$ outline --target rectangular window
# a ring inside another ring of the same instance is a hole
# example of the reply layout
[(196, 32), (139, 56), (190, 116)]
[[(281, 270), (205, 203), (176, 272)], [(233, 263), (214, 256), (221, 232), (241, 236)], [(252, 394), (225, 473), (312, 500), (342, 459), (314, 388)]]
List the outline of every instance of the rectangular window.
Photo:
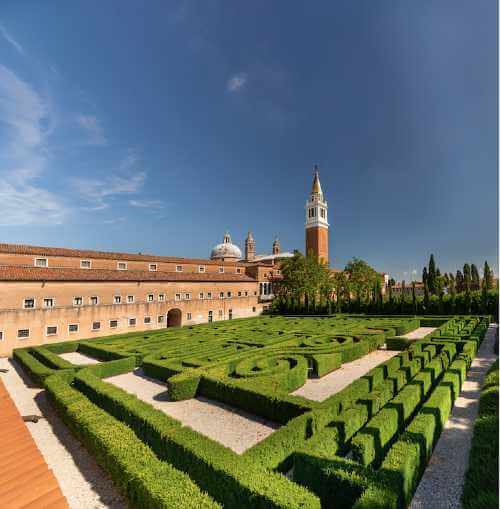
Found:
[(91, 267), (91, 260), (80, 260), (80, 268), (85, 269), (90, 269)]
[(69, 324), (68, 327), (68, 332), (70, 333), (74, 333), (78, 332), (79, 328), (79, 324)]
[(219, 267), (219, 273), (224, 273), (224, 267), (222, 266), (223, 267)]
[(90, 304), (93, 305), (98, 305), (99, 301), (99, 300), (98, 296), (91, 296), (90, 299)]
[(152, 294), (148, 294), (147, 299), (148, 302), (153, 302), (154, 300), (154, 295)]
[(177, 265), (176, 268), (176, 272), (182, 272), (183, 270), (183, 266), (181, 265)]
[(117, 262), (117, 269), (120, 270), (127, 270), (127, 263), (125, 262)]
[(240, 291), (238, 291), (238, 297), (241, 297), (242, 296), (242, 292)]
[(176, 293), (175, 296), (175, 300), (181, 300), (181, 295), (180, 293)]
[(157, 271), (157, 264), (149, 264), (149, 271)]
[(52, 298), (44, 298), (44, 307), (48, 308), (50, 307), (54, 307), (55, 303), (54, 299)]
[(233, 311), (234, 310), (230, 309), (228, 311), (228, 316), (229, 320), (232, 320), (233, 316)]
[(191, 298), (191, 294), (189, 293), (185, 293), (185, 297), (184, 295), (185, 300), (190, 300)]
[(131, 326), (135, 326), (136, 324), (136, 318), (129, 318), (128, 321), (128, 325)]
[(117, 328), (118, 326), (118, 320), (116, 319), (114, 319), (109, 321), (109, 327), (112, 328)]
[(121, 304), (121, 297), (120, 295), (116, 295), (115, 297), (114, 295), (114, 304)]
[(162, 315), (158, 315), (157, 319), (157, 323), (164, 323), (164, 316)]
[(209, 311), (208, 314), (208, 321), (209, 323), (213, 321), (213, 311)]
[(145, 317), (144, 318), (144, 324), (150, 324), (151, 322), (151, 317), (147, 316)]
[(192, 314), (191, 313), (187, 313), (187, 320), (191, 320), (192, 318)]
[(223, 311), (221, 310), (219, 310), (218, 314), (219, 318), (222, 318), (223, 316)]
[(205, 266), (199, 266), (198, 268), (198, 272), (201, 273), (205, 273), (206, 269)]
[(252, 311), (255, 312), (256, 312), (256, 307), (252, 307)]
[(219, 295), (219, 296), (222, 300), (224, 297), (224, 292), (220, 292)]
[(24, 299), (24, 301), (23, 305), (24, 309), (31, 309), (35, 307), (35, 299), (33, 298), (26, 298), (28, 299)]
[(159, 302), (163, 302), (165, 299), (165, 294), (161, 293), (162, 294), (158, 294), (158, 300)]
[(46, 331), (46, 335), (48, 336), (53, 335), (57, 335), (57, 326), (47, 326)]
[(320, 210), (321, 217), (324, 218), (325, 218), (325, 210), (326, 209), (322, 208)]
[(34, 265), (37, 267), (48, 267), (48, 259), (46, 258), (35, 258)]
[(212, 293), (211, 292), (207, 292), (207, 298), (210, 299), (212, 298)]
[(199, 299), (204, 299), (204, 294), (205, 293), (201, 292), (199, 294)]
[(77, 296), (73, 298), (73, 305), (76, 306), (81, 306), (83, 303), (83, 298), (81, 296)]
[(132, 295), (128, 295), (127, 298), (127, 303), (134, 303), (134, 296)]
[(96, 321), (92, 323), (92, 329), (93, 331), (100, 330), (101, 326), (101, 323), (98, 321)]
[(29, 338), (30, 334), (30, 329), (19, 329), (17, 332), (17, 337), (21, 339), (28, 338)]
[(244, 294), (246, 296), (248, 296), (248, 291), (245, 291)]
[(0, 340), (1, 342), (4, 338), (4, 334), (3, 331), (0, 331)]
[(281, 270), (279, 269), (277, 269), (276, 272), (277, 275), (280, 275), (281, 274)]
[(239, 268), (236, 268), (236, 273), (239, 274), (241, 273), (241, 268), (237, 267)]
[(230, 298), (232, 297), (232, 292), (230, 291), (227, 292), (227, 297)]

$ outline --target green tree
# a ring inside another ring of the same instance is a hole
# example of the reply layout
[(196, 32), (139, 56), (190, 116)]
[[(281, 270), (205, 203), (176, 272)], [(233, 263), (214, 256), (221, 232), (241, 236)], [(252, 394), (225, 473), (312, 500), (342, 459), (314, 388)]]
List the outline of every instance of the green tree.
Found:
[(487, 261), (486, 260), (484, 264), (483, 275), (482, 286), (488, 290), (489, 290), (493, 289), (494, 285), (493, 274), (492, 270), (491, 270)]
[(436, 293), (437, 271), (434, 256), (432, 253), (430, 256), (428, 268), (428, 276), (427, 280), (428, 282), (428, 286), (430, 294), (434, 294)]
[(462, 272), (459, 270), (457, 270), (456, 273), (455, 281), (455, 285), (457, 293), (460, 293), (464, 291), (464, 278)]
[(349, 291), (355, 296), (358, 309), (360, 308), (363, 303), (367, 303), (369, 300), (371, 292), (377, 279), (381, 280), (381, 276), (369, 265), (364, 261), (358, 258), (354, 258), (346, 264), (345, 271), (348, 279)]
[(467, 292), (470, 291), (471, 287), (471, 272), (470, 267), (468, 263), (465, 263), (463, 267), (463, 275), (464, 281), (463, 286), (463, 291)]
[(478, 270), (475, 264), (471, 264), (471, 289), (475, 291), (479, 290), (480, 288), (480, 278)]
[(412, 308), (413, 314), (417, 314), (417, 299), (416, 294), (415, 281), (412, 281)]

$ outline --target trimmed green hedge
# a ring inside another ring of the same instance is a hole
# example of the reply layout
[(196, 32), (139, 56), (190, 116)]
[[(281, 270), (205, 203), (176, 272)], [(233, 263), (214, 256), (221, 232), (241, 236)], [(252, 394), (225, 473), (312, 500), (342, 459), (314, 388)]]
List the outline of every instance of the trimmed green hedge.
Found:
[(197, 487), (187, 475), (165, 462), (158, 459), (151, 449), (141, 441), (129, 427), (120, 422), (92, 403), (79, 392), (72, 388), (64, 377), (54, 375), (46, 379), (47, 394), (64, 421), (77, 437), (94, 456), (98, 462), (111, 476), (118, 487), (127, 497), (132, 506), (143, 509), (154, 509), (215, 508), (221, 506)]
[(158, 456), (187, 473), (202, 488), (227, 507), (256, 508), (282, 508), (319, 507), (319, 501), (306, 490), (295, 485), (279, 474), (264, 470), (260, 466), (248, 461), (221, 445), (187, 427), (181, 427), (180, 423), (129, 394), (100, 380), (87, 369), (78, 373), (75, 378), (75, 386), (95, 403), (104, 408), (116, 418), (122, 420), (134, 430), (138, 437), (150, 446)]
[(36, 359), (31, 353), (32, 348), (27, 348), (13, 349), (13, 358), (22, 365), (23, 368), (36, 385), (40, 387), (43, 386), (44, 380), (49, 376), (57, 372), (57, 370), (51, 368)]
[(468, 467), (465, 478), (465, 483), (462, 498), (463, 509), (474, 509), (497, 508), (499, 504), (499, 484), (498, 480), (499, 460), (498, 452), (499, 448), (499, 364), (497, 360), (490, 369), (484, 380), (480, 398), (478, 416), (475, 422)]

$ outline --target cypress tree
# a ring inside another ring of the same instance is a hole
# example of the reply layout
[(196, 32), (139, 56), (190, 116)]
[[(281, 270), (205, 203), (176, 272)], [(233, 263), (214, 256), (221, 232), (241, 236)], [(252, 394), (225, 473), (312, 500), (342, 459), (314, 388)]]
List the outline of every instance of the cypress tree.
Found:
[(484, 264), (483, 275), (483, 285), (487, 291), (493, 289), (493, 273), (489, 266), (488, 262), (486, 260)]
[(463, 269), (464, 292), (469, 292), (471, 288), (471, 272), (470, 267), (468, 263), (465, 263)]
[(427, 267), (425, 267), (423, 268), (422, 277), (422, 282), (424, 285), (427, 281), (428, 283), (428, 276)]
[(475, 291), (479, 290), (480, 288), (480, 279), (478, 270), (475, 264), (471, 264), (471, 289)]
[(433, 253), (432, 255), (431, 253), (430, 257), (428, 269), (428, 286), (430, 294), (435, 294), (436, 292), (436, 278), (437, 280), (436, 266)]
[(401, 291), (400, 308), (400, 312), (403, 313), (405, 312), (406, 302), (406, 284), (404, 279), (401, 284)]
[(412, 304), (413, 314), (416, 314), (417, 312), (417, 301), (416, 296), (415, 281), (412, 281)]
[(455, 282), (456, 292), (461, 294), (464, 290), (464, 278), (462, 273), (459, 269), (456, 272)]
[(428, 281), (426, 281), (424, 285), (424, 304), (425, 312), (427, 312), (429, 307), (429, 294)]

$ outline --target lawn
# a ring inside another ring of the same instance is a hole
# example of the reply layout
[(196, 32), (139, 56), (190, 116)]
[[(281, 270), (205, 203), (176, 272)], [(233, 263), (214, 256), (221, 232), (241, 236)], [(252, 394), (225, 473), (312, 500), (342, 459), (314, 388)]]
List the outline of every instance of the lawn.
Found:
[[(329, 317), (262, 317), (65, 343), (16, 350), (13, 355), (39, 384), (43, 384), (62, 419), (109, 473), (134, 507), (152, 507), (318, 508), (323, 507), (402, 507), (407, 506), (462, 384), (471, 361), (488, 327), (489, 317), (439, 317), (338, 315)], [(164, 383), (171, 407), (195, 398), (231, 408), (254, 420), (265, 419), (276, 424), (272, 432), (240, 454), (144, 400), (107, 381), (138, 369), (150, 380)], [(320, 379), (335, 372), (346, 363), (361, 359), (385, 345), (402, 350), (321, 402), (291, 394), (312, 378)], [(98, 364), (75, 365), (59, 356), (72, 351), (102, 361)], [(424, 339), (414, 340), (402, 337), (420, 327), (435, 328)]]

